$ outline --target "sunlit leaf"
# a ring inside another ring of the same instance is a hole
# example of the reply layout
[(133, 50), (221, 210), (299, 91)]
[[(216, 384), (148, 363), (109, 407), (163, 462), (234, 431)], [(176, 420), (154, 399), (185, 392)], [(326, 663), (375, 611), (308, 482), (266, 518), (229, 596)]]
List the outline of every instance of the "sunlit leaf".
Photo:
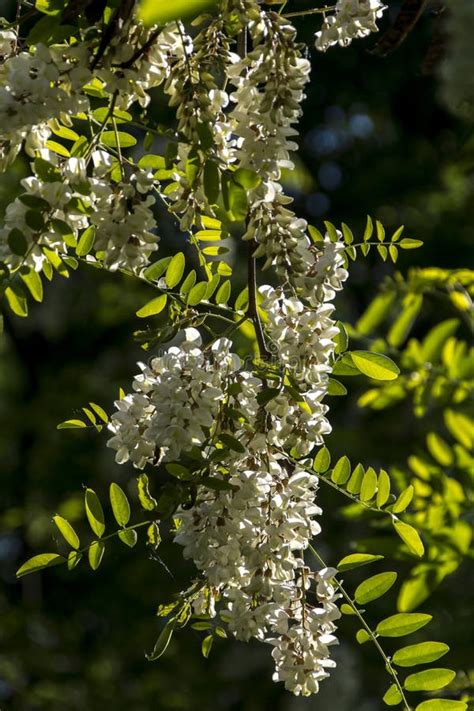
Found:
[(34, 556), (24, 563), (16, 572), (16, 577), (19, 578), (42, 569), (66, 562), (66, 558), (55, 553), (45, 553)]
[(430, 663), (445, 655), (449, 651), (449, 647), (446, 643), (428, 641), (404, 647), (396, 651), (393, 656), (392, 661), (399, 666), (404, 667), (409, 667), (421, 664)]
[(421, 613), (400, 613), (391, 616), (383, 620), (377, 625), (376, 630), (377, 634), (384, 637), (399, 637), (408, 635), (420, 629), (430, 622), (432, 618), (432, 615)]
[(170, 642), (177, 622), (176, 618), (171, 618), (166, 624), (159, 636), (152, 652), (148, 655), (146, 655), (148, 661), (153, 661), (157, 659), (163, 655), (167, 648)]
[(103, 534), (105, 530), (104, 513), (99, 499), (96, 493), (91, 489), (87, 487), (85, 494), (85, 504), (86, 514), (90, 525), (94, 533), (100, 538)]
[(356, 554), (351, 554), (342, 558), (336, 566), (339, 571), (343, 572), (366, 565), (384, 558), (384, 556), (380, 555), (375, 555), (363, 553), (354, 553)]
[(93, 541), (89, 547), (88, 554), (88, 558), (90, 566), (94, 571), (97, 570), (101, 563), (104, 554), (105, 548), (105, 544), (101, 541)]
[(393, 522), (393, 524), (396, 531), (399, 536), (407, 546), (412, 553), (420, 557), (424, 555), (424, 547), (419, 534), (413, 526), (401, 521), (397, 520)]
[(139, 318), (145, 318), (159, 314), (165, 308), (167, 301), (167, 294), (161, 294), (161, 295), (153, 299), (146, 304), (137, 311), (136, 314)]
[(434, 668), (411, 674), (405, 679), (404, 686), (408, 691), (434, 691), (446, 687), (455, 678), (456, 672), (452, 670), (443, 668)]
[(123, 527), (127, 525), (130, 519), (130, 505), (127, 496), (119, 485), (113, 482), (110, 485), (110, 500), (113, 513), (118, 524)]
[(380, 354), (367, 351), (352, 351), (351, 354), (352, 361), (358, 370), (369, 377), (378, 380), (392, 380), (396, 379), (400, 371), (397, 365), (388, 357)]
[(80, 541), (78, 536), (71, 524), (64, 518), (56, 514), (53, 518), (54, 523), (63, 537), (70, 546), (75, 549), (78, 549), (80, 545)]
[(356, 588), (355, 595), (356, 602), (360, 605), (364, 605), (367, 603), (379, 598), (389, 590), (394, 584), (397, 578), (397, 573), (393, 572), (384, 572), (371, 577), (364, 581)]

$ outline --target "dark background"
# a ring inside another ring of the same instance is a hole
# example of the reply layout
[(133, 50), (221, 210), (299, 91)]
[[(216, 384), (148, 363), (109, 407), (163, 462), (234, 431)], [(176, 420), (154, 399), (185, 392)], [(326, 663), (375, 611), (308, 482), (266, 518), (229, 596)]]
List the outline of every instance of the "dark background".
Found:
[[(99, 711), (106, 707), (120, 711), (189, 710), (261, 711), (272, 708), (282, 711), (376, 711), (388, 679), (372, 645), (357, 646), (352, 620), (341, 621), (338, 667), (316, 697), (299, 701), (271, 681), (270, 649), (256, 643), (219, 642), (208, 661), (200, 656), (200, 635), (189, 630), (177, 634), (164, 658), (149, 664), (143, 656), (153, 645), (162, 622), (155, 617), (156, 606), (187, 583), (190, 572), (176, 548), (165, 542), (159, 552), (165, 565), (151, 559), (142, 541), (132, 552), (118, 543), (108, 546), (101, 568), (93, 574), (84, 562), (72, 573), (57, 568), (16, 582), (14, 572), (30, 554), (55, 549), (51, 516), (58, 511), (85, 532), (82, 510), (82, 486), (91, 485), (105, 501), (109, 481), (116, 481), (133, 493), (133, 468), (117, 466), (101, 435), (78, 431), (56, 431), (56, 423), (73, 416), (91, 399), (109, 410), (120, 386), (128, 388), (139, 360), (148, 358), (130, 336), (140, 324), (133, 313), (154, 294), (126, 278), (83, 268), (66, 280), (57, 278), (47, 288), (43, 304), (32, 306), (28, 320), (6, 315), (6, 333), (0, 341), (0, 476), (2, 499), (0, 518), (0, 708), (15, 711)], [(322, 55), (312, 51), (312, 34), (320, 25), (317, 16), (295, 20), (310, 48), (314, 71), (301, 125), (299, 165), (296, 173), (288, 177), (288, 188), (295, 194), (297, 211), (321, 229), (323, 219), (347, 223), (360, 235), (368, 213), (383, 221), (388, 231), (405, 223), (406, 235), (425, 241), (424, 249), (403, 254), (397, 266), (404, 273), (411, 266), (472, 267), (473, 221), (472, 177), (468, 143), (473, 131), (449, 115), (438, 101), (439, 79), (421, 71), (437, 19), (428, 11), (398, 51), (383, 60), (368, 53), (374, 38)], [(414, 419), (407, 404), (380, 414), (356, 408), (357, 390), (353, 385), (348, 398), (334, 404), (331, 418), (334, 430), (327, 443), (331, 450), (368, 464), (389, 466), (401, 464), (427, 433), (428, 423)], [(469, 606), (473, 602), (464, 568), (445, 581), (434, 598), (421, 608), (436, 614), (429, 638), (446, 640), (455, 650), (446, 666), (463, 669), (469, 656)], [(352, 266), (350, 282), (338, 303), (339, 318), (353, 323), (376, 292), (378, 283), (395, 269), (372, 256)], [(325, 513), (319, 550), (333, 563), (350, 550), (354, 528), (335, 511), (338, 501), (325, 489), (319, 495)], [(20, 159), (0, 183), (0, 202), (3, 210), (29, 166)], [(159, 213), (164, 253), (184, 241), (167, 217)], [(445, 316), (436, 305), (428, 305), (418, 325), (417, 336)], [(396, 596), (390, 594), (373, 609), (381, 615), (393, 613)], [(158, 121), (166, 123), (168, 114), (158, 98), (153, 110)], [(317, 3), (290, 0), (287, 11), (310, 7)], [(0, 12), (10, 17), (11, 3), (0, 1)], [(393, 20), (400, 3), (390, 2), (390, 16)], [(237, 278), (243, 278), (243, 265), (235, 264)]]

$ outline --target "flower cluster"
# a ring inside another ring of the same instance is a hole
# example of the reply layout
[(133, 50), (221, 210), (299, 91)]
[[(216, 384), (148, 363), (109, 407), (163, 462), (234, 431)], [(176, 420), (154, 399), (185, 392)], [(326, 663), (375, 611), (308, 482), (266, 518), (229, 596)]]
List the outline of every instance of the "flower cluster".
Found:
[(43, 149), (34, 164), (35, 174), (21, 181), (25, 193), (8, 205), (3, 226), (0, 230), (0, 258), (12, 271), (22, 265), (40, 272), (47, 258), (46, 249), (63, 256), (67, 254), (68, 247), (75, 246), (84, 230), (92, 227), (95, 235), (94, 248), (106, 267), (112, 270), (123, 268), (135, 271), (147, 265), (149, 254), (157, 248), (158, 236), (150, 231), (156, 227), (151, 207), (155, 200), (148, 192), (152, 185), (151, 179), (141, 172), (131, 174), (129, 181), (113, 183), (108, 176), (113, 164), (109, 155), (103, 151), (94, 151), (91, 156), (92, 164), (92, 176), (88, 176), (86, 160), (81, 158), (60, 159), (48, 150)]
[(167, 194), (172, 203), (172, 210), (181, 215), (180, 228), (188, 231), (193, 224), (200, 226), (200, 216), (206, 209), (209, 214), (214, 214), (212, 190), (205, 189), (211, 182), (218, 186), (218, 171), (226, 169), (233, 159), (232, 147), (234, 143), (232, 135), (232, 125), (225, 111), (229, 101), (228, 93), (218, 85), (222, 77), (227, 76), (231, 65), (239, 58), (230, 51), (230, 42), (223, 28), (223, 18), (219, 16), (200, 32), (194, 41), (181, 28), (182, 55), (165, 86), (165, 91), (169, 98), (169, 106), (176, 106), (177, 130), (181, 140), (178, 147), (177, 161), (173, 176), (175, 188)]
[(49, 48), (39, 44), (29, 52), (23, 51), (16, 54), (11, 50), (14, 39), (12, 31), (0, 32), (0, 169), (4, 171), (17, 155), (25, 138), (28, 139), (26, 147), (31, 156), (36, 149), (44, 146), (50, 132), (47, 128), (47, 122), (64, 115), (70, 115), (88, 111), (89, 105), (88, 98), (80, 91), (92, 76), (87, 66), (88, 50), (86, 45), (79, 43), (72, 46), (57, 48)]
[(388, 7), (379, 0), (338, 0), (333, 14), (325, 16), (321, 30), (316, 33), (315, 47), (320, 51), (325, 51), (330, 47), (337, 44), (343, 47), (348, 46), (354, 39), (363, 38), (374, 32), (378, 32), (377, 20), (382, 17), (383, 13)]
[[(272, 644), (276, 670), (274, 678), (285, 682), (286, 688), (297, 694), (308, 695), (317, 691), (319, 680), (328, 675), (326, 669), (335, 664), (329, 660), (328, 646), (337, 641), (333, 634), (336, 621), (340, 615), (336, 602), (338, 596), (329, 581), (335, 574), (335, 570), (324, 570), (314, 574), (304, 564), (303, 553), (312, 537), (320, 532), (320, 526), (313, 518), (322, 511), (313, 503), (318, 477), (298, 469), (289, 472), (282, 460), (269, 451), (259, 455), (247, 455), (231, 462), (223, 477), (234, 489), (226, 492), (206, 492), (191, 510), (179, 512), (176, 518), (177, 526), (175, 541), (184, 547), (183, 556), (191, 559), (203, 574), (214, 597), (219, 599), (225, 604), (221, 616), (232, 633), (239, 639), (247, 641), (252, 637)], [(316, 604), (308, 603), (307, 592), (313, 584)], [(208, 614), (215, 614), (214, 602), (211, 607), (207, 605)]]
[[(330, 658), (339, 613), (333, 568), (312, 572), (303, 558), (312, 538), (320, 533), (316, 499), (318, 479), (302, 462), (330, 431), (325, 402), (338, 332), (331, 302), (347, 278), (344, 242), (332, 234), (313, 244), (307, 236), (307, 223), (295, 215), (281, 185), (281, 171), (293, 168), (292, 156), (310, 65), (287, 17), (262, 9), (260, 0), (221, 0), (220, 11), (189, 36), (181, 23), (147, 29), (134, 20), (131, 8), (122, 18), (118, 8), (116, 30), (104, 45), (95, 29), (78, 43), (20, 49), (14, 31), (0, 31), (0, 169), (13, 161), (23, 143), (33, 159), (31, 176), (21, 181), (25, 192), (8, 206), (0, 238), (0, 258), (12, 272), (23, 267), (41, 271), (52, 256), (64, 258), (72, 247), (81, 259), (100, 260), (107, 269), (140, 273), (158, 247), (152, 191), (158, 191), (184, 231), (203, 226), (221, 203), (232, 214), (230, 186), (238, 184), (239, 219), (246, 215), (245, 241), (250, 242), (252, 259), (261, 258), (264, 270), (273, 266), (282, 283), (279, 287), (264, 286), (253, 295), (266, 315), (262, 325), (267, 363), (244, 365), (225, 336), (204, 345), (196, 328), (186, 328), (180, 340), (141, 367), (130, 392), (118, 401), (108, 426), (111, 436), (108, 441), (118, 463), (129, 462), (138, 469), (177, 461), (200, 460), (192, 475), (195, 497), (187, 508), (176, 509), (174, 537), (186, 558), (193, 560), (200, 576), (189, 594), (194, 614), (221, 618), (238, 640), (256, 639), (273, 646), (274, 678), (295, 694), (312, 695), (335, 664)], [(175, 140), (167, 152), (166, 169), (153, 157), (137, 164), (159, 170), (150, 174), (122, 155), (117, 124), (135, 102), (145, 113), (152, 89), (159, 86), (176, 114)], [(317, 39), (318, 50), (371, 33), (385, 8), (379, 0), (338, 0), (334, 15), (326, 17)], [(90, 112), (88, 94), (108, 101), (92, 114), (92, 139), (67, 129)], [(52, 132), (75, 141), (71, 151), (48, 141)], [(187, 308), (186, 316), (192, 324), (195, 312)], [(163, 190), (161, 180), (171, 181)]]
[(116, 458), (118, 464), (130, 460), (137, 468), (143, 468), (146, 463), (177, 460), (181, 454), (196, 446), (202, 446), (207, 440), (225, 396), (227, 376), (239, 367), (241, 361), (230, 352), (231, 343), (226, 339), (220, 339), (214, 343), (209, 354), (202, 352), (200, 334), (193, 328), (185, 329), (185, 339), (181, 345), (169, 348), (165, 355), (152, 359), (149, 366), (141, 365), (142, 374), (136, 376), (133, 385), (134, 391), (115, 403), (118, 410), (112, 417), (109, 427), (114, 435), (108, 442), (108, 446), (117, 451)]

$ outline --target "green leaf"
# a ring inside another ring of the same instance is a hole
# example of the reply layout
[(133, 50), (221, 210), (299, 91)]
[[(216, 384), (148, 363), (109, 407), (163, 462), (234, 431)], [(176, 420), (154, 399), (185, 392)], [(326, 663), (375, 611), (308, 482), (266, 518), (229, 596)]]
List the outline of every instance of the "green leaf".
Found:
[(360, 335), (364, 336), (368, 335), (387, 318), (391, 306), (396, 296), (396, 291), (387, 291), (376, 296), (362, 315), (356, 324), (355, 328)]
[(220, 305), (224, 305), (228, 302), (231, 295), (231, 283), (229, 280), (225, 280), (221, 285), (217, 291), (215, 299), (216, 303)]
[(167, 286), (171, 289), (175, 287), (180, 281), (183, 275), (185, 267), (185, 258), (183, 252), (179, 252), (174, 255), (169, 264), (166, 271), (165, 279)]
[(105, 549), (105, 544), (101, 541), (93, 541), (89, 547), (88, 554), (88, 558), (91, 569), (95, 571), (99, 567), (103, 557)]
[(103, 408), (95, 403), (91, 402), (89, 404), (90, 406), (102, 421), (106, 424), (108, 423), (109, 419), (107, 414)]
[(81, 420), (77, 419), (70, 419), (72, 420), (67, 420), (57, 425), (57, 429), (59, 430), (64, 429), (74, 429), (85, 428), (87, 427), (86, 423)]
[(118, 531), (118, 536), (121, 541), (129, 547), (132, 548), (136, 545), (138, 537), (137, 532), (133, 529), (126, 529)]
[(368, 632), (364, 629), (359, 629), (356, 634), (356, 639), (359, 644), (363, 644), (371, 640), (371, 637)]
[(165, 308), (167, 301), (167, 294), (161, 294), (161, 295), (153, 299), (146, 304), (142, 307), (136, 312), (136, 316), (140, 318), (145, 318), (159, 314)]
[(248, 307), (248, 287), (245, 287), (240, 293), (237, 297), (234, 306), (235, 310), (239, 312), (245, 312)]
[(423, 361), (432, 362), (436, 361), (439, 357), (441, 353), (446, 340), (455, 333), (459, 325), (459, 319), (452, 319), (446, 320), (433, 327), (421, 343), (421, 352), (420, 356)]
[[(133, 120), (132, 116), (129, 112), (115, 108), (112, 113), (110, 106), (105, 106), (95, 109), (92, 113), (94, 119), (102, 125), (106, 119), (108, 124), (115, 120), (116, 124), (126, 123)], [(146, 164), (146, 161), (142, 163), (142, 159), (150, 158), (146, 155), (139, 160), (138, 165), (140, 167), (148, 167), (153, 168), (156, 166)], [(159, 158), (159, 156), (151, 156), (151, 158)], [(158, 167), (164, 167), (164, 158), (163, 161), (163, 165)]]
[(87, 487), (85, 494), (85, 504), (86, 514), (90, 525), (94, 533), (100, 538), (103, 534), (105, 530), (104, 515), (100, 501), (96, 493), (91, 489)]
[(361, 553), (354, 553), (356, 554), (351, 554), (342, 558), (336, 566), (337, 569), (341, 572), (345, 572), (349, 570), (363, 566), (384, 558), (384, 556), (380, 555), (376, 555)]
[(350, 461), (347, 456), (343, 456), (338, 460), (333, 469), (331, 473), (331, 480), (335, 483), (339, 485), (343, 485), (349, 480), (351, 471), (351, 466)]
[(28, 574), (35, 572), (39, 570), (66, 562), (66, 558), (55, 553), (45, 553), (34, 556), (24, 563), (16, 572), (16, 577), (20, 578)]
[(386, 246), (384, 245), (379, 244), (378, 246), (377, 244), (377, 250), (383, 261), (386, 261), (388, 256), (388, 250)]
[(73, 550), (74, 551), (70, 551), (68, 557), (67, 562), (68, 570), (71, 571), (78, 565), (83, 556), (79, 551)]
[(70, 151), (65, 147), (61, 144), (57, 142), (49, 139), (46, 143), (46, 147), (51, 151), (63, 157), (70, 157)]
[[(313, 470), (317, 473), (322, 473), (326, 472), (329, 468), (331, 461), (331, 456), (329, 451), (324, 445), (318, 452), (313, 462)], [(276, 390), (277, 394), (280, 391)]]
[(37, 302), (41, 302), (43, 298), (43, 286), (40, 275), (34, 270), (29, 270), (29, 272), (25, 274), (21, 274), (21, 277), (33, 297)]
[(379, 474), (377, 485), (376, 505), (380, 508), (389, 500), (390, 494), (390, 486), (391, 488), (390, 478), (387, 472), (382, 469)]
[(399, 704), (402, 700), (402, 696), (396, 684), (392, 684), (387, 691), (383, 697), (383, 701), (386, 705), (390, 706), (394, 706)]
[(85, 256), (90, 253), (94, 243), (96, 234), (95, 226), (90, 226), (83, 232), (79, 240), (78, 244), (76, 248), (76, 254), (79, 256)]
[(25, 295), (23, 291), (17, 283), (12, 286), (7, 288), (4, 293), (10, 308), (17, 316), (24, 317), (28, 316), (28, 307)]
[(351, 356), (352, 360), (357, 369), (362, 373), (375, 380), (392, 380), (396, 379), (400, 371), (396, 364), (388, 357), (380, 354), (367, 351), (352, 351)]
[(405, 679), (404, 686), (408, 691), (434, 691), (446, 687), (456, 676), (456, 672), (452, 670), (443, 668), (434, 668), (431, 669), (412, 674)]
[(152, 652), (145, 657), (150, 661), (154, 661), (163, 655), (167, 648), (171, 640), (176, 624), (176, 618), (171, 618), (166, 624), (159, 636)]
[(388, 248), (389, 253), (391, 260), (392, 258), (393, 263), (396, 263), (398, 259), (399, 254), (399, 250), (398, 249), (395, 245), (391, 244)]
[(255, 171), (245, 168), (238, 168), (232, 175), (233, 180), (246, 189), (249, 190), (256, 188), (261, 182), (261, 178)]
[(117, 523), (122, 527), (126, 526), (130, 519), (130, 507), (128, 499), (121, 487), (113, 481), (110, 485), (110, 491), (109, 491), (112, 510)]
[(239, 453), (245, 453), (246, 450), (244, 445), (235, 437), (228, 433), (221, 433), (219, 436), (220, 441), (228, 448)]
[(335, 379), (330, 377), (328, 380), (328, 387), (327, 394), (331, 396), (343, 396), (347, 394), (347, 389), (342, 383)]
[(372, 219), (368, 214), (367, 219), (366, 226), (363, 237), (363, 241), (366, 242), (370, 239), (373, 233), (373, 223)]
[(356, 588), (355, 595), (356, 602), (360, 605), (364, 605), (384, 595), (394, 584), (397, 578), (397, 572), (384, 572), (371, 577), (364, 581)]
[(196, 284), (190, 291), (187, 297), (186, 303), (190, 306), (195, 306), (199, 304), (202, 300), (206, 298), (208, 286), (209, 282), (205, 281), (201, 281)]
[(385, 238), (385, 230), (382, 223), (378, 220), (376, 220), (376, 235), (379, 242), (383, 242)]
[(213, 638), (214, 639), (212, 635), (208, 635), (204, 639), (203, 638), (201, 650), (202, 648), (202, 655), (206, 658), (208, 658), (212, 647), (213, 642)]
[(152, 548), (157, 549), (161, 542), (161, 537), (158, 525), (156, 522), (152, 522), (147, 529), (147, 544), (151, 546)]
[(352, 606), (345, 603), (343, 603), (340, 608), (341, 613), (345, 615), (354, 616), (357, 614)]
[(360, 491), (365, 471), (363, 466), (359, 463), (354, 469), (346, 486), (347, 491), (352, 494), (357, 495)]
[(196, 272), (193, 268), (188, 274), (182, 283), (180, 287), (180, 293), (183, 295), (187, 295), (196, 282)]
[(399, 245), (402, 249), (415, 249), (421, 247), (424, 243), (420, 240), (408, 238), (404, 238), (400, 240)]
[(414, 488), (411, 484), (405, 489), (403, 490), (393, 505), (391, 509), (392, 513), (399, 514), (406, 510), (413, 498), (414, 492)]
[(354, 236), (350, 228), (344, 223), (342, 223), (341, 228), (342, 226), (342, 231), (345, 244), (349, 245), (353, 243), (354, 239)]
[(157, 281), (165, 272), (173, 257), (165, 257), (159, 260), (158, 260), (145, 269), (143, 276), (150, 281)]
[(467, 711), (468, 707), (466, 702), (460, 701), (456, 701), (448, 699), (431, 699), (423, 702), (416, 707), (415, 711)]
[(53, 520), (59, 531), (63, 537), (66, 541), (72, 548), (77, 549), (80, 547), (80, 541), (78, 536), (71, 524), (64, 518), (58, 515), (53, 516)]
[(325, 225), (327, 231), (327, 235), (328, 235), (331, 242), (337, 242), (339, 238), (338, 232), (336, 228), (332, 223), (328, 221), (324, 221), (324, 225)]
[(218, 166), (215, 161), (207, 160), (204, 165), (203, 180), (204, 192), (207, 200), (210, 205), (215, 205), (218, 200), (220, 192), (220, 174)]
[(321, 245), (324, 244), (324, 238), (320, 231), (315, 227), (312, 225), (308, 225), (308, 231), (310, 236), (313, 243)]
[(392, 659), (393, 663), (402, 667), (409, 667), (421, 664), (430, 663), (445, 655), (449, 651), (449, 647), (446, 643), (428, 641), (404, 647), (396, 651)]
[(19, 228), (14, 228), (9, 232), (7, 240), (10, 249), (15, 255), (20, 256), (24, 256), (28, 249), (28, 243), (25, 237)]
[(432, 615), (421, 613), (400, 613), (391, 616), (381, 621), (377, 626), (376, 633), (383, 637), (399, 637), (408, 635), (420, 629), (430, 622), (432, 618)]
[(474, 433), (472, 420), (466, 415), (460, 412), (449, 409), (444, 412), (444, 418), (446, 426), (454, 438), (458, 440), (466, 449), (471, 449), (474, 443)]
[(449, 446), (436, 432), (430, 432), (427, 436), (426, 440), (428, 449), (429, 449), (430, 453), (437, 462), (444, 467), (449, 467), (453, 462), (454, 457), (452, 449)]
[(248, 209), (248, 204), (247, 191), (240, 185), (231, 180), (228, 184), (229, 215), (233, 221), (241, 221), (246, 218)]
[(393, 524), (396, 531), (399, 536), (413, 554), (420, 557), (424, 555), (424, 547), (419, 534), (412, 526), (404, 522), (398, 520), (394, 520)]
[(101, 135), (101, 141), (105, 146), (116, 148), (118, 145), (121, 148), (126, 148), (135, 146), (137, 143), (137, 139), (133, 136), (125, 132), (119, 131), (104, 131)]
[(147, 474), (141, 473), (137, 479), (137, 484), (139, 500), (141, 505), (144, 510), (151, 511), (155, 510), (157, 506), (157, 502), (155, 498), (150, 495), (149, 488), (149, 480)]
[(164, 156), (151, 154), (145, 154), (139, 159), (138, 163), (138, 167), (143, 168), (147, 168), (155, 170), (164, 169), (166, 168), (166, 160)]
[(377, 476), (375, 470), (370, 466), (365, 473), (362, 482), (359, 496), (362, 501), (366, 502), (373, 498), (376, 492), (377, 486)]
[(401, 345), (407, 337), (420, 311), (423, 304), (423, 296), (420, 294), (409, 294), (404, 299), (401, 306), (399, 315), (390, 328), (387, 338), (388, 343), (393, 347), (397, 347)]

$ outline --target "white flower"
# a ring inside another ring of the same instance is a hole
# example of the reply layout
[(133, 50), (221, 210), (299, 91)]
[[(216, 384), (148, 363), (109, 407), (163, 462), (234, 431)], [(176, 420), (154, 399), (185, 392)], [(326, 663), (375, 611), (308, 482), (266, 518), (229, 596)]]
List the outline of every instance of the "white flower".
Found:
[(353, 39), (367, 37), (370, 33), (379, 31), (376, 22), (387, 8), (380, 0), (337, 0), (334, 14), (325, 16), (321, 30), (315, 34), (315, 47), (320, 51), (325, 51), (331, 46), (338, 44), (344, 47), (349, 45)]
[(228, 376), (239, 367), (241, 361), (230, 353), (230, 342), (226, 339), (221, 339), (213, 344), (210, 357), (201, 350), (201, 339), (195, 329), (186, 329), (185, 339), (181, 345), (170, 347), (164, 355), (153, 359), (149, 366), (140, 364), (142, 373), (136, 376), (133, 385), (134, 392), (115, 403), (118, 410), (112, 417), (108, 428), (114, 435), (106, 444), (117, 451), (116, 459), (120, 463), (130, 460), (137, 468), (142, 468), (148, 463), (177, 460), (182, 452), (189, 450), (194, 446), (202, 446), (207, 440), (224, 397)]

